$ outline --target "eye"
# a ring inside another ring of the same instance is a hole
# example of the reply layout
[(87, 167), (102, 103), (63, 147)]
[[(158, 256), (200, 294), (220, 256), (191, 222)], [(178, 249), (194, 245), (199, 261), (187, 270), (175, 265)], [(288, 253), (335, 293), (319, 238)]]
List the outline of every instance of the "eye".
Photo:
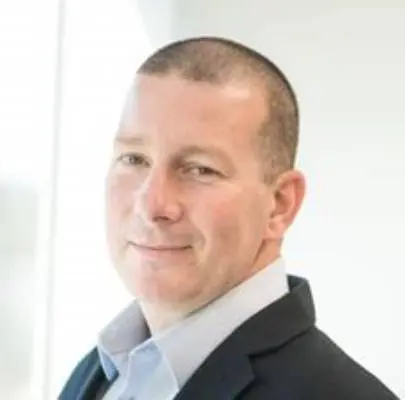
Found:
[(124, 154), (118, 157), (117, 161), (121, 164), (125, 166), (143, 166), (141, 165), (147, 166), (147, 161), (145, 156), (141, 154), (133, 153), (127, 153), (129, 154)]
[(198, 177), (217, 177), (221, 175), (220, 173), (212, 168), (206, 166), (200, 165), (194, 165), (187, 168), (186, 169), (186, 173)]

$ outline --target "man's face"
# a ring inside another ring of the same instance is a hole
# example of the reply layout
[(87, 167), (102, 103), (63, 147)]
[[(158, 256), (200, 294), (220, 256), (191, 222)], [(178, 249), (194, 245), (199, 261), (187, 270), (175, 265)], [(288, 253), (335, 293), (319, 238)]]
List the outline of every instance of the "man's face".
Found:
[(266, 115), (265, 103), (259, 91), (246, 83), (219, 85), (192, 82), (173, 76), (159, 76), (139, 75), (125, 109), (114, 147), (114, 156), (107, 181), (107, 230), (109, 246), (118, 272), (132, 294), (141, 300), (171, 305), (202, 305), (222, 294), (264, 266), (260, 253), (266, 238), (266, 229), (271, 206), (270, 188), (263, 183), (261, 165), (254, 148), (255, 137)]

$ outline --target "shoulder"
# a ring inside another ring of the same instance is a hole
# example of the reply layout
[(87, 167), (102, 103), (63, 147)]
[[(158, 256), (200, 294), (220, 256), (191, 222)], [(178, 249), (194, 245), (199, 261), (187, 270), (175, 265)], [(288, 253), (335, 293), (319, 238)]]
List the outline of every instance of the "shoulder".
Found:
[(298, 336), (275, 351), (260, 355), (253, 361), (263, 380), (280, 391), (280, 398), (307, 398), (313, 400), (322, 399), (335, 400), (355, 400), (359, 399), (370, 400), (394, 400), (398, 398), (393, 394), (374, 376), (350, 357), (326, 335), (315, 326)]

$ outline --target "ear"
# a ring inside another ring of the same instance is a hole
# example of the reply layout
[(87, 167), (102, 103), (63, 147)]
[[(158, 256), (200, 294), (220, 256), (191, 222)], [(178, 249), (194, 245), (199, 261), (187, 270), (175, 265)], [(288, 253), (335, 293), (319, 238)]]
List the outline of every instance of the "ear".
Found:
[(306, 185), (304, 176), (300, 171), (294, 170), (289, 170), (280, 175), (272, 186), (273, 188), (273, 196), (268, 219), (267, 232), (267, 239), (274, 240), (281, 240), (289, 226), (292, 224), (302, 204), (304, 198)]

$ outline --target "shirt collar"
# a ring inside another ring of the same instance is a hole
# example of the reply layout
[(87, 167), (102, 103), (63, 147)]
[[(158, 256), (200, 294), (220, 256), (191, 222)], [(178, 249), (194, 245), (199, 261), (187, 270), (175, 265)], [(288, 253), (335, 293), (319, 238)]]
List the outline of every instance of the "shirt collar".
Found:
[[(199, 366), (217, 346), (239, 326), (248, 319), (265, 307), (281, 298), (289, 292), (284, 260), (280, 258), (222, 296), (169, 328), (149, 338), (147, 325), (139, 305), (136, 301), (132, 303), (111, 322), (99, 335), (98, 346), (100, 361), (107, 378), (111, 380), (118, 374), (125, 370), (129, 353), (135, 348), (147, 340), (153, 340), (160, 351), (170, 365), (181, 388)], [(183, 352), (188, 348), (193, 348), (192, 352)]]
[(98, 337), (97, 347), (101, 365), (108, 380), (114, 379), (118, 373), (123, 373), (128, 361), (129, 354), (132, 350), (146, 341), (150, 335), (148, 327), (138, 303), (135, 301), (130, 304), (113, 319), (101, 332)]

